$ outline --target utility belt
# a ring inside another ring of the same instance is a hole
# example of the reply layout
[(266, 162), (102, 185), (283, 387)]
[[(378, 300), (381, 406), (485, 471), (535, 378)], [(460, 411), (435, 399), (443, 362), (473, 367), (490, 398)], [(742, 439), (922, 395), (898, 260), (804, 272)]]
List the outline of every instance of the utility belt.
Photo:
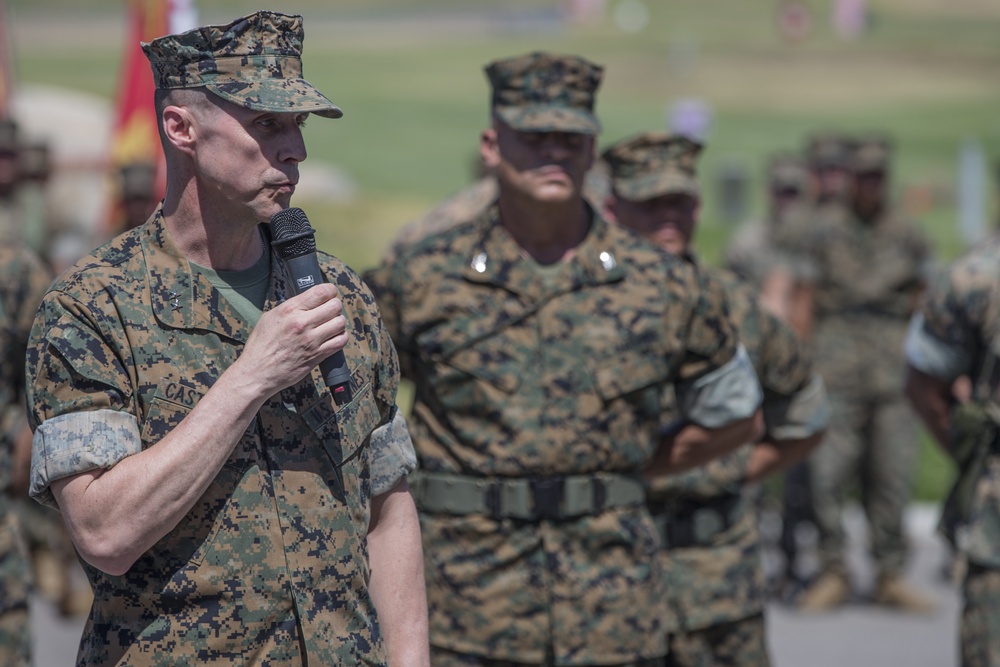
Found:
[(709, 546), (714, 537), (732, 527), (742, 517), (745, 510), (742, 496), (737, 493), (729, 493), (696, 503), (691, 501), (676, 502), (670, 501), (649, 503), (649, 508), (661, 539), (661, 547), (668, 550), (696, 546)]
[(420, 511), (431, 514), (469, 515), (478, 514), (489, 516), (497, 520), (514, 519), (525, 521), (562, 520), (599, 514), (611, 508), (642, 505), (645, 501), (645, 489), (639, 477), (610, 473), (548, 477), (505, 478), (501, 477), (478, 477), (458, 474), (417, 471), (409, 476), (410, 490)]

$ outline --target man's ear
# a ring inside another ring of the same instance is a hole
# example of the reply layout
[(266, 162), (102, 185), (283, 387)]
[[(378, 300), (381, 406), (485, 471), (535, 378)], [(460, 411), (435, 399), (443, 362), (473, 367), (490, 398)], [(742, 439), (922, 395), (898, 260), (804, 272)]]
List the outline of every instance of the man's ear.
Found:
[(607, 221), (613, 224), (618, 224), (618, 219), (615, 210), (617, 199), (613, 194), (608, 194), (604, 199), (602, 203), (602, 215)]
[(500, 161), (500, 157), (497, 138), (497, 132), (495, 128), (488, 128), (481, 131), (480, 144), (480, 154), (484, 168), (488, 171), (492, 171), (499, 167)]
[(168, 106), (163, 109), (161, 120), (167, 141), (177, 149), (186, 153), (191, 153), (196, 142), (196, 131), (192, 114), (187, 108), (176, 106)]

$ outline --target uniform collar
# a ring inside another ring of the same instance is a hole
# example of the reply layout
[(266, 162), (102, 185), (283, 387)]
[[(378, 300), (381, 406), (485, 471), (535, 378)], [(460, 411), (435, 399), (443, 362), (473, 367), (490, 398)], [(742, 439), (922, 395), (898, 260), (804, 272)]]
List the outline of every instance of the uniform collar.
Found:
[[(141, 245), (145, 257), (153, 314), (165, 326), (183, 330), (204, 329), (244, 343), (252, 330), (250, 326), (203, 274), (194, 270), (189, 261), (179, 249), (164, 223), (162, 209), (158, 208), (149, 223), (142, 227)], [(276, 275), (281, 270), (272, 268), (269, 290), (264, 309), (269, 310), (278, 300), (277, 294), (283, 295), (285, 281)], [(279, 263), (272, 255), (272, 267), (276, 267)], [(280, 283), (281, 291), (277, 291)]]
[(577, 248), (573, 258), (565, 262), (560, 272), (551, 282), (542, 280), (530, 261), (501, 223), (498, 205), (494, 204), (479, 218), (477, 225), (479, 240), (473, 244), (462, 268), (462, 276), (471, 282), (495, 285), (532, 300), (538, 300), (556, 293), (568, 292), (587, 286), (619, 281), (624, 277), (624, 270), (616, 256), (614, 244), (609, 234), (610, 226), (588, 204), (587, 208), (591, 223), (588, 233)]

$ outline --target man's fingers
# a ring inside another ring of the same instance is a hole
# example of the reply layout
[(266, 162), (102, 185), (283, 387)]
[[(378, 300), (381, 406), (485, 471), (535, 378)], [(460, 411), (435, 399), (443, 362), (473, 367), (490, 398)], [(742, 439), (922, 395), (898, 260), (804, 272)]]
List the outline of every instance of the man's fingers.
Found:
[(320, 306), (329, 301), (338, 297), (339, 293), (335, 285), (328, 283), (321, 283), (310, 288), (301, 294), (291, 298), (287, 301), (297, 308), (305, 310), (310, 310)]

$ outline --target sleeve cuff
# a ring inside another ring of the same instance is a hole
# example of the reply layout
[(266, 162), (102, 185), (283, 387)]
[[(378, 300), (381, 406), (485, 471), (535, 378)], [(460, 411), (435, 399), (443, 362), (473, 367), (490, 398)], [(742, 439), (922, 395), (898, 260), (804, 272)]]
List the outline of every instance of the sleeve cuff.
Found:
[(49, 487), (53, 481), (98, 468), (108, 469), (126, 457), (140, 452), (142, 448), (137, 420), (130, 414), (112, 410), (98, 410), (64, 414), (47, 420), (37, 427), (32, 440), (32, 455), (29, 494), (40, 503), (57, 508), (54, 498)]
[(912, 367), (926, 374), (948, 381), (952, 380), (969, 371), (971, 359), (967, 351), (961, 347), (950, 345), (929, 333), (924, 325), (923, 314), (918, 313), (911, 318), (904, 345), (904, 349), (907, 361)]
[(826, 428), (831, 415), (831, 410), (823, 380), (818, 374), (813, 373), (809, 382), (792, 396), (774, 401), (766, 401), (764, 407), (764, 416), (767, 433), (777, 441), (802, 439), (812, 436)]
[(370, 443), (372, 453), (371, 462), (372, 495), (377, 496), (389, 491), (404, 477), (417, 468), (417, 461), (413, 444), (403, 417), (397, 410), (390, 422), (378, 428), (372, 433)]
[(752, 416), (761, 403), (762, 394), (758, 379), (745, 348), (740, 344), (735, 355), (729, 362), (694, 380), (677, 384), (676, 395), (683, 414), (687, 419), (705, 428), (717, 428)]

